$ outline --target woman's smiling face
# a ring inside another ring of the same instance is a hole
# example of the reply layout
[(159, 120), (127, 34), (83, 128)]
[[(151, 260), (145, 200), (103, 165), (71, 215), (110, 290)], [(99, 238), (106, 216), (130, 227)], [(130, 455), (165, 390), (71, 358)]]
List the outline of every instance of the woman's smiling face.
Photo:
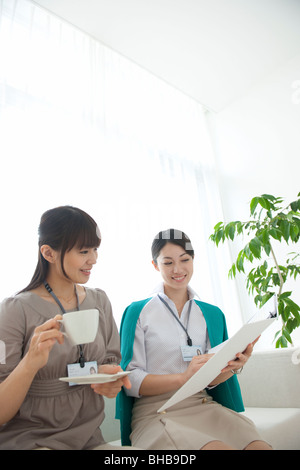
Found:
[(152, 262), (156, 269), (160, 272), (164, 282), (166, 285), (173, 289), (177, 289), (186, 288), (193, 274), (193, 258), (180, 246), (168, 242), (161, 250), (157, 259), (157, 263)]
[(79, 249), (75, 247), (69, 251), (65, 253), (63, 265), (64, 265), (64, 269), (69, 279), (76, 283), (81, 284), (86, 283), (89, 279), (91, 272), (91, 270), (97, 261), (98, 255), (96, 247), (92, 248), (85, 248)]

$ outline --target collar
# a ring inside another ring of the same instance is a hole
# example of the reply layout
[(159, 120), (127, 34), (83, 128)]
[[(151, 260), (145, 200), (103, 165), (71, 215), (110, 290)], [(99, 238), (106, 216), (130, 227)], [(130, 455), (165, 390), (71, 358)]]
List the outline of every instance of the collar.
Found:
[[(158, 295), (158, 294), (162, 295), (166, 298), (168, 298), (164, 291), (164, 286), (163, 282), (160, 282), (155, 288), (152, 292), (151, 295)], [(196, 292), (188, 285), (188, 292), (189, 300), (191, 300), (197, 298), (199, 301), (200, 299), (200, 298)]]

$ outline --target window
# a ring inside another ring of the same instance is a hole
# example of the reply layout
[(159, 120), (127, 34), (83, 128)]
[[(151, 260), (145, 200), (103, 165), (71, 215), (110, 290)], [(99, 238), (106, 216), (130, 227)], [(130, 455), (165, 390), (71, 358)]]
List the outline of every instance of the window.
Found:
[(232, 295), (222, 285), (221, 278), (228, 280), (225, 272), (219, 273), (219, 262), (212, 261), (213, 251), (208, 238), (215, 223), (222, 218), (210, 142), (206, 128), (204, 111), (200, 105), (83, 33), (27, 0), (0, 0), (0, 145), (2, 182), (0, 186), (2, 266), (0, 272), (1, 298), (8, 296), (27, 285), (33, 273), (37, 257), (37, 229), (41, 214), (49, 208), (66, 204), (77, 206), (91, 214), (99, 225), (102, 237), (98, 263), (90, 282), (92, 286), (104, 289), (112, 301), (117, 324), (127, 303), (147, 296), (159, 279), (151, 264), (151, 243), (157, 232), (171, 227), (183, 230), (190, 236), (196, 253), (194, 278), (191, 284), (202, 299), (222, 305), (223, 299)]

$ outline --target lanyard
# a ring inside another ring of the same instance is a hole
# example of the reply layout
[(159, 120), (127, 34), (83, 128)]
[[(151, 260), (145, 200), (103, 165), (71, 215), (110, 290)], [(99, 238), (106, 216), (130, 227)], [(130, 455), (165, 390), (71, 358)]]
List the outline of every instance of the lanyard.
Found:
[(192, 303), (190, 300), (188, 311), (187, 327), (184, 326), (181, 322), (177, 316), (170, 307), (164, 299), (158, 294), (159, 299), (160, 299), (171, 313), (182, 328), (185, 332), (187, 336), (187, 342), (188, 346), (192, 346), (192, 340), (189, 335), (187, 329), (189, 321)]
[[(52, 289), (49, 285), (49, 284), (44, 281), (44, 285), (46, 289), (50, 294), (59, 306), (63, 314), (67, 312), (65, 310), (61, 303), (57, 297), (54, 293)], [(80, 367), (82, 368), (84, 367), (85, 359), (83, 354), (83, 350), (82, 345), (79, 345), (80, 354), (79, 359)], [(76, 285), (74, 285), (75, 295), (76, 295), (77, 311), (81, 310), (80, 309), (78, 294), (77, 292)]]

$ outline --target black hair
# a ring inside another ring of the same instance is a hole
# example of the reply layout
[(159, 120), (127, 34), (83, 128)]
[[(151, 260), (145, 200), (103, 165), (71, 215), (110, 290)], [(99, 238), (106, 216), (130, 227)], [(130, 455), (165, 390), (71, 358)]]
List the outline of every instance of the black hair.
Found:
[(151, 249), (152, 253), (152, 258), (155, 263), (157, 263), (157, 259), (163, 247), (168, 243), (174, 244), (179, 246), (183, 248), (187, 254), (194, 258), (194, 251), (190, 240), (188, 236), (183, 232), (179, 230), (173, 229), (168, 229), (158, 233), (154, 239), (152, 245)]
[(48, 261), (42, 256), (40, 249), (42, 245), (48, 245), (53, 249), (60, 252), (61, 267), (64, 274), (67, 278), (63, 264), (65, 253), (76, 247), (80, 249), (84, 247), (99, 247), (101, 240), (100, 232), (94, 219), (82, 210), (71, 206), (61, 206), (47, 211), (42, 215), (38, 231), (39, 237), (38, 248), (38, 260), (36, 268), (32, 278), (28, 286), (20, 292), (29, 291), (41, 285), (46, 278), (49, 265)]

